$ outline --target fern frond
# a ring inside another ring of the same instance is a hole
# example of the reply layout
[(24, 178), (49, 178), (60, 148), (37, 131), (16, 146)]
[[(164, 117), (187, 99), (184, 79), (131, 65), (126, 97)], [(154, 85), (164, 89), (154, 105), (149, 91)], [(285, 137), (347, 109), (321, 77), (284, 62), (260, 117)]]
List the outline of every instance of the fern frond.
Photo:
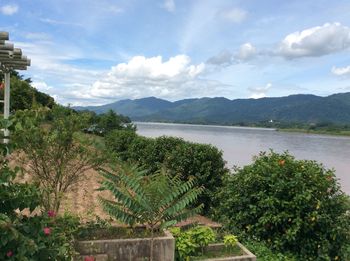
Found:
[(166, 208), (165, 207), (164, 214), (167, 215), (172, 215), (176, 213), (180, 212), (187, 207), (196, 200), (203, 190), (201, 188), (197, 188), (189, 191), (188, 191), (177, 200), (170, 206)]
[(138, 218), (125, 209), (121, 205), (117, 204), (116, 203), (105, 199), (101, 197), (98, 198), (98, 199), (104, 210), (105, 211), (119, 221), (125, 224), (132, 226), (137, 223), (139, 222)]

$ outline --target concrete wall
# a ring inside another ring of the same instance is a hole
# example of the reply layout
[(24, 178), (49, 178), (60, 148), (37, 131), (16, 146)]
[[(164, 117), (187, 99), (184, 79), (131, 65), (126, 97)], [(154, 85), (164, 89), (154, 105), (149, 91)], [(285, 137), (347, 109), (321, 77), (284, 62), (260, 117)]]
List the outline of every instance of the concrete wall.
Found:
[[(235, 257), (214, 258), (207, 259), (201, 260), (204, 261), (256, 261), (256, 256), (253, 254), (246, 248), (241, 244), (238, 241), (237, 244), (241, 249), (243, 253), (243, 255)], [(218, 243), (216, 244), (209, 244), (209, 246), (205, 248), (209, 250), (213, 250), (217, 251), (224, 248), (225, 247), (223, 243)]]
[[(83, 260), (83, 257), (88, 256), (93, 256), (97, 259), (104, 261), (142, 261), (149, 260), (151, 240), (150, 238), (138, 238), (134, 239), (124, 239), (102, 240), (80, 241), (76, 241), (76, 249), (82, 256), (77, 260)], [(174, 261), (175, 241), (172, 235), (166, 231), (164, 237), (158, 237), (154, 238), (154, 261)]]

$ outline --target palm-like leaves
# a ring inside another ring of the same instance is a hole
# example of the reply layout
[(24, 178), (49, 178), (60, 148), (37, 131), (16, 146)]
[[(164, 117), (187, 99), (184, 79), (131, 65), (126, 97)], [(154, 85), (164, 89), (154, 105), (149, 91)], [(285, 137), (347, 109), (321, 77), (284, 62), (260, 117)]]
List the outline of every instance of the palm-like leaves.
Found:
[(109, 190), (113, 195), (116, 201), (111, 201), (101, 197), (99, 199), (105, 211), (122, 223), (132, 226), (139, 224), (145, 224), (149, 226), (152, 231), (156, 228), (166, 228), (197, 213), (201, 210), (202, 206), (191, 209), (187, 209), (191, 204), (195, 202), (197, 198), (204, 189), (195, 187), (193, 180), (185, 182), (177, 177), (171, 177), (163, 170), (155, 174), (147, 176), (145, 171), (137, 167), (121, 163), (117, 169), (107, 170), (102, 168), (101, 173), (105, 179), (101, 184), (101, 190)]

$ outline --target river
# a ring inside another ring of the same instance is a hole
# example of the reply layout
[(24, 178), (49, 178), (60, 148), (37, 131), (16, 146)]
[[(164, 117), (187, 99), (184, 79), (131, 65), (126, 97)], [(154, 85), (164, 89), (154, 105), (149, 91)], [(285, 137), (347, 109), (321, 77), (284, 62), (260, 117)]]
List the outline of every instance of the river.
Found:
[(180, 137), (188, 141), (211, 144), (223, 151), (223, 156), (227, 163), (228, 167), (239, 166), (243, 166), (252, 162), (252, 157), (260, 152), (269, 150), (270, 148), (277, 152), (282, 152), (287, 150), (298, 159), (306, 159), (315, 160), (322, 163), (328, 168), (334, 168), (335, 170), (343, 191), (350, 195), (350, 137), (333, 136), (325, 135), (318, 135), (298, 133), (279, 132), (272, 129), (236, 127), (178, 124), (152, 123), (146, 123), (136, 122), (138, 134), (148, 137), (157, 137), (162, 135)]

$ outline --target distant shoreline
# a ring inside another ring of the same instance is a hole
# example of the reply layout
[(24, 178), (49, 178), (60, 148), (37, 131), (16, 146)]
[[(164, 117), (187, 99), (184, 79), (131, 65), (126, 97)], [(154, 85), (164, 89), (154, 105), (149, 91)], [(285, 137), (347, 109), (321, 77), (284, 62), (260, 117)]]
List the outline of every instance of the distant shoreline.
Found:
[(300, 129), (296, 128), (287, 128), (285, 129), (281, 128), (277, 128), (276, 131), (283, 132), (295, 133), (314, 134), (323, 135), (342, 136), (349, 137), (350, 135), (350, 130), (336, 131), (317, 130)]
[(170, 122), (164, 122), (136, 121), (132, 123), (138, 124), (136, 123), (145, 124), (163, 124), (184, 125), (197, 126), (218, 127), (232, 128), (245, 129), (256, 129), (274, 131), (280, 132), (295, 133), (312, 134), (321, 135), (342, 136), (346, 137), (350, 137), (350, 130), (340, 130), (342, 131), (334, 130), (313, 130), (302, 128), (282, 128), (270, 127), (250, 126), (230, 125), (226, 125), (197, 123), (192, 123)]

